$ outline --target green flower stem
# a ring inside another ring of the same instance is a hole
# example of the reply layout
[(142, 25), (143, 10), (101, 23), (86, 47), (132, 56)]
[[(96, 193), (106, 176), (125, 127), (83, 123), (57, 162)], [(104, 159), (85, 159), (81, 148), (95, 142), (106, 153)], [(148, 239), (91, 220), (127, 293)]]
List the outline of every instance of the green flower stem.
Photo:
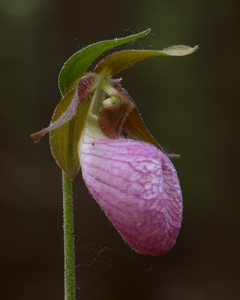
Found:
[(62, 171), (62, 175), (63, 197), (63, 219), (64, 241), (64, 288), (65, 300), (75, 300), (75, 263), (74, 240), (74, 227), (73, 204), (72, 181), (68, 177), (64, 171)]

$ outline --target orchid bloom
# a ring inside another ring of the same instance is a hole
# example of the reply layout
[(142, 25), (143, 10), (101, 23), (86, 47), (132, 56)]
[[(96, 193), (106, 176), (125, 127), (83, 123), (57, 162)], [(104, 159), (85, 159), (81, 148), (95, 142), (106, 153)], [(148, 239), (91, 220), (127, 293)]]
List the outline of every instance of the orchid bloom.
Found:
[[(174, 245), (181, 225), (182, 215), (182, 194), (176, 171), (171, 161), (176, 155), (168, 155), (150, 134), (144, 124), (133, 101), (126, 91), (122, 88), (120, 79), (111, 79), (114, 75), (137, 62), (149, 57), (162, 55), (169, 56), (181, 56), (190, 54), (198, 49), (185, 46), (173, 46), (160, 51), (150, 50), (126, 50), (114, 53), (105, 58), (98, 64), (93, 72), (85, 72), (95, 58), (106, 50), (143, 36), (150, 31), (147, 30), (141, 33), (124, 38), (101, 42), (89, 46), (74, 54), (64, 65), (59, 77), (59, 84), (63, 97), (55, 111), (50, 126), (32, 135), (33, 140), (38, 141), (45, 133), (50, 132), (50, 142), (53, 155), (59, 166), (65, 171), (69, 178), (73, 179), (81, 168), (83, 178), (88, 189), (125, 241), (138, 252), (159, 255), (166, 253)], [(123, 138), (122, 133), (123, 129), (129, 134), (129, 138)]]

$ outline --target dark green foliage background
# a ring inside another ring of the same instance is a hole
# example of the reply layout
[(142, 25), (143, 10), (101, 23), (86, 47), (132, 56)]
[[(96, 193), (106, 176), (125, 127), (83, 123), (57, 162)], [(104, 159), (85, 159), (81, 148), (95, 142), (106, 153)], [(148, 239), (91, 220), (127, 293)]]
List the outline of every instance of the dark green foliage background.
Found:
[(240, 296), (240, 213), (239, 164), (239, 24), (239, 1), (174, 0), (170, 1), (92, 1), (62, 0), (28, 1), (0, 0), (0, 90), (1, 108), (0, 112), (1, 136), (0, 154), (1, 176), (0, 201), (0, 283), (1, 299), (48, 300), (63, 299), (63, 262), (61, 173), (51, 155), (47, 136), (37, 145), (29, 138), (30, 134), (48, 125), (54, 109), (60, 99), (60, 94), (57, 85), (57, 76), (65, 60), (80, 48), (96, 41), (129, 35), (150, 27), (152, 31), (148, 36), (126, 46), (135, 48), (160, 49), (175, 44), (200, 45), (199, 51), (190, 56), (178, 58), (162, 57), (149, 59), (120, 74), (123, 78), (123, 85), (133, 97), (151, 133), (167, 151), (181, 154), (181, 159), (175, 162), (181, 182), (184, 199), (184, 218), (181, 231), (175, 246), (168, 254), (158, 258), (136, 254), (123, 241), (86, 190), (80, 174), (74, 181), (75, 198), (77, 299), (189, 300), (237, 300)]

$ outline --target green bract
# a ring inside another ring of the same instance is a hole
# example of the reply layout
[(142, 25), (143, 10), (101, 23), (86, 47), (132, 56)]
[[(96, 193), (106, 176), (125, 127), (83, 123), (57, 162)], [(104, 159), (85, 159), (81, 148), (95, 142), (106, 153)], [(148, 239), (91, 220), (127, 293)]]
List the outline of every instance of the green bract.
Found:
[(112, 40), (108, 40), (95, 43), (84, 48), (77, 52), (66, 61), (61, 70), (59, 76), (59, 88), (64, 96), (70, 89), (76, 85), (76, 81), (78, 81), (82, 75), (89, 67), (94, 60), (99, 56), (106, 51), (139, 38), (149, 33), (151, 29), (148, 29), (138, 34), (131, 35), (127, 37), (123, 38), (117, 38)]
[[(95, 68), (94, 73), (87, 72), (87, 70), (94, 60), (105, 51), (139, 38), (149, 33), (150, 28), (140, 33), (123, 38), (103, 41), (91, 45), (77, 52), (71, 57), (67, 61), (62, 68), (59, 77), (59, 87), (63, 97), (54, 112), (50, 126), (30, 136), (37, 142), (45, 133), (50, 132), (50, 142), (52, 153), (57, 163), (66, 173), (70, 179), (74, 179), (78, 172), (80, 167), (78, 152), (78, 146), (86, 121), (86, 117), (94, 94), (98, 93), (99, 99), (103, 101), (97, 104), (97, 110), (99, 124), (103, 131), (110, 139), (115, 138), (119, 135), (116, 130), (117, 122), (122, 120), (121, 128), (127, 131), (131, 136), (154, 145), (163, 151), (161, 147), (151, 135), (148, 131), (141, 118), (135, 105), (125, 90), (121, 88), (119, 81), (110, 79), (112, 76), (122, 71), (135, 63), (152, 56), (183, 56), (193, 53), (198, 47), (193, 48), (181, 45), (169, 47), (160, 51), (154, 50), (125, 50), (113, 53), (101, 61)], [(105, 93), (107, 99), (102, 99), (100, 95)], [(177, 157), (175, 156), (168, 155), (172, 158)]]

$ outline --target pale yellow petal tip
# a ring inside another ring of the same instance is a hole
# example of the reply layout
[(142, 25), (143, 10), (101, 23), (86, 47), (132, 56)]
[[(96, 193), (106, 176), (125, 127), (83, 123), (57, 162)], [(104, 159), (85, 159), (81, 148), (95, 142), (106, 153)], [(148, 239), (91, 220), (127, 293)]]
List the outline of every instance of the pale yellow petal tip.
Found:
[(172, 56), (183, 56), (191, 54), (197, 50), (198, 49), (198, 45), (194, 47), (191, 47), (183, 45), (174, 45), (176, 46), (171, 46), (164, 49), (161, 51), (163, 52), (167, 55)]

